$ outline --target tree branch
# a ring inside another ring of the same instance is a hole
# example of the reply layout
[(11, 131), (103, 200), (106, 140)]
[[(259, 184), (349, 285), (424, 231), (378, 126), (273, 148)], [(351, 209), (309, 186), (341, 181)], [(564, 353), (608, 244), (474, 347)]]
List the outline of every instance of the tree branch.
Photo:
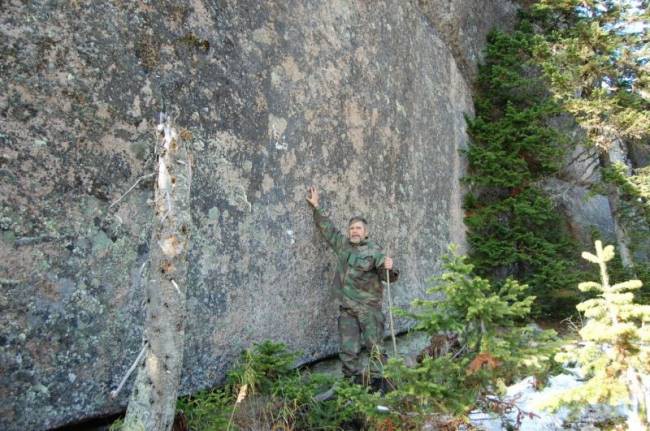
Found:
[(137, 366), (137, 365), (142, 359), (146, 350), (147, 343), (145, 342), (141, 350), (136, 359), (123, 378), (118, 386), (115, 390), (111, 391), (110, 395), (111, 399), (115, 399), (123, 387), (126, 382)]
[(147, 174), (140, 177), (137, 180), (126, 192), (110, 205), (108, 209), (112, 208), (112, 207), (118, 203), (129, 193), (143, 180), (151, 177), (155, 175), (157, 173), (153, 173)]

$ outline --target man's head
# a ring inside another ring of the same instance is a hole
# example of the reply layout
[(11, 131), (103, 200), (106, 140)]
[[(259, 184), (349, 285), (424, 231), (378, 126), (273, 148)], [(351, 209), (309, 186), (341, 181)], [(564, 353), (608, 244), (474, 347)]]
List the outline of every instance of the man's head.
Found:
[(368, 237), (368, 224), (364, 217), (359, 216), (355, 216), (350, 219), (348, 226), (348, 238), (351, 243), (355, 244), (359, 243)]

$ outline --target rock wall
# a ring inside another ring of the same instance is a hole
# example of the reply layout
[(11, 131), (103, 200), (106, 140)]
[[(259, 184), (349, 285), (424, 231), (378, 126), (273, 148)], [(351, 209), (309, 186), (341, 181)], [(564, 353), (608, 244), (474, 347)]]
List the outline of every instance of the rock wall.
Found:
[(565, 155), (562, 168), (557, 176), (545, 179), (541, 185), (555, 203), (560, 211), (564, 216), (571, 235), (584, 250), (592, 250), (594, 239), (594, 232), (598, 233), (598, 237), (607, 244), (616, 244), (615, 224), (608, 196), (593, 192), (594, 186), (600, 185), (602, 180), (601, 165), (599, 151), (587, 142), (586, 134), (575, 122), (571, 116), (567, 114), (556, 117), (550, 122), (549, 126), (568, 136), (575, 144), (573, 150)]
[[(87, 417), (117, 412), (127, 404), (129, 385), (115, 401), (108, 397), (140, 350), (148, 253), (152, 214), (153, 130), (159, 111), (171, 112), (191, 143), (194, 172), (192, 188), (192, 239), (183, 393), (215, 385), (241, 350), (265, 338), (284, 342), (310, 360), (337, 352), (336, 305), (330, 283), (335, 262), (313, 225), (305, 199), (305, 188), (312, 183), (323, 189), (323, 201), (341, 228), (351, 213), (364, 213), (371, 223), (371, 235), (394, 255), (403, 275), (394, 289), (399, 306), (424, 293), (427, 278), (437, 271), (439, 258), (450, 242), (464, 243), (459, 180), (464, 168), (458, 151), (466, 145), (464, 115), (472, 113), (470, 86), (458, 63), (474, 64), (474, 58), (446, 45), (450, 32), (422, 12), (422, 2), (345, 0), (272, 2), (212, 0), (141, 2), (26, 2), (4, 1), (0, 17), (0, 279), (0, 429), (46, 429)], [(509, 2), (494, 2), (485, 9), (511, 10)], [(471, 19), (455, 6), (455, 18)], [(481, 30), (492, 25), (483, 19)]]
[(484, 57), (483, 49), (485, 44), (485, 39), (490, 30), (496, 27), (503, 29), (509, 29), (514, 26), (518, 7), (514, 2), (499, 0), (415, 0), (414, 2), (436, 30), (451, 52), (461, 73), (470, 81), (474, 80), (478, 72), (478, 64)]

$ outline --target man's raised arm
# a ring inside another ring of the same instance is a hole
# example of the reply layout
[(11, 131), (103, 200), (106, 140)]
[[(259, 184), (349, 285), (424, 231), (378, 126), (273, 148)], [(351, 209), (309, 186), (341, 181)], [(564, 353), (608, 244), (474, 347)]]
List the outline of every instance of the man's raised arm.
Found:
[(322, 234), (330, 246), (337, 253), (342, 247), (346, 239), (335, 226), (332, 222), (323, 212), (319, 207), (319, 195), (318, 190), (312, 186), (308, 188), (307, 202), (312, 206), (313, 210), (314, 221)]

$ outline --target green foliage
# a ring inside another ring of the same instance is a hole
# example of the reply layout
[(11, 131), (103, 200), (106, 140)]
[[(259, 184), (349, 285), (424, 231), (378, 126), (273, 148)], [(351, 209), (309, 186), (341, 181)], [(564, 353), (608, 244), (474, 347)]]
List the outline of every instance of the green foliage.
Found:
[(245, 385), (248, 387), (248, 391), (253, 394), (258, 392), (267, 393), (271, 390), (275, 381), (282, 377), (292, 376), (296, 374), (295, 363), (299, 355), (294, 352), (287, 352), (285, 344), (268, 341), (264, 341), (263, 343), (254, 345), (253, 347), (244, 351), (238, 363), (228, 374), (228, 382), (231, 386), (235, 386), (239, 387)]
[(177, 403), (177, 410), (183, 411), (187, 419), (188, 427), (193, 430), (225, 430), (228, 424), (230, 415), (232, 412), (234, 399), (226, 387), (217, 389), (203, 391), (196, 394), (180, 398)]
[(614, 261), (612, 273), (619, 278), (637, 278), (643, 282), (644, 288), (639, 290), (637, 297), (641, 303), (650, 303), (650, 265), (647, 258), (650, 253), (650, 167), (638, 169), (633, 175), (628, 175), (626, 167), (619, 162), (603, 169), (603, 182), (617, 187), (620, 198), (618, 212), (619, 219), (628, 231), (634, 233), (633, 240), (629, 245), (630, 250), (635, 258), (634, 268), (624, 268), (618, 261)]
[(535, 297), (530, 295), (528, 286), (509, 278), (498, 287), (493, 286), (488, 280), (474, 274), (474, 265), (467, 263), (466, 258), (451, 254), (444, 257), (444, 267), (446, 271), (427, 292), (440, 300), (416, 300), (413, 304), (415, 310), (408, 315), (417, 321), (415, 328), (431, 334), (454, 333), (459, 335), (459, 340), (465, 350), (464, 355), (471, 357), (486, 351), (504, 365), (499, 368), (499, 373), (492, 375), (504, 378), (509, 382), (523, 375), (528, 375), (533, 371), (529, 366), (534, 368), (546, 361), (542, 357), (532, 357), (541, 345), (532, 341), (536, 335), (547, 341), (548, 337), (554, 335), (552, 331), (536, 333), (532, 328), (521, 324), (529, 316)]
[(122, 418), (120, 418), (113, 422), (109, 428), (109, 431), (121, 431), (123, 428), (124, 423), (124, 419)]
[(574, 254), (575, 246), (563, 228), (563, 221), (549, 198), (536, 188), (532, 187), (523, 190), (513, 196), (506, 196), (490, 204), (467, 206), (465, 222), (468, 227), (468, 241), (471, 247), (470, 259), (476, 267), (478, 274), (492, 278), (496, 283), (505, 276), (513, 275), (529, 284), (534, 295), (541, 299), (535, 308), (535, 315), (566, 315), (569, 308), (574, 306), (579, 297), (569, 289), (577, 280), (580, 273), (570, 259)]
[(422, 417), (426, 417), (428, 413), (442, 413), (456, 415), (466, 414), (476, 402), (477, 392), (474, 387), (466, 385), (466, 375), (465, 370), (470, 362), (466, 356), (456, 360), (447, 355), (437, 358), (425, 357), (422, 362), (413, 368), (406, 367), (402, 362), (393, 359), (389, 362), (386, 375), (394, 382), (398, 390), (390, 394), (391, 399), (418, 412)]
[[(543, 72), (554, 101), (573, 116), (588, 136), (590, 143), (602, 152), (608, 152), (613, 145), (620, 143), (632, 143), (647, 148), (650, 131), (650, 76), (648, 69), (650, 33), (638, 24), (648, 17), (647, 4), (638, 10), (631, 7), (631, 2), (616, 2), (605, 0), (539, 0), (530, 9), (530, 18), (536, 22), (540, 36), (536, 47), (532, 52), (534, 61)], [(638, 169), (631, 176), (622, 164), (603, 168), (603, 182), (617, 187), (620, 198), (616, 211), (617, 222), (630, 236), (629, 248), (632, 252), (635, 267), (633, 273), (648, 284), (650, 267), (647, 263), (650, 250), (650, 208), (648, 204), (650, 179), (649, 167)], [(640, 296), (647, 298), (650, 294), (645, 290)]]
[(646, 224), (650, 223), (650, 167), (638, 169), (636, 175), (628, 176), (625, 166), (620, 162), (609, 166), (603, 169), (603, 181), (616, 185), (621, 193), (621, 198), (633, 205)]
[[(242, 408), (240, 404), (250, 399), (261, 400), (251, 403), (253, 413), (272, 423), (279, 421), (290, 420), (292, 415), (298, 407), (300, 398), (296, 393), (294, 397), (287, 397), (287, 402), (276, 403), (277, 399), (270, 396), (287, 390), (286, 386), (291, 382), (297, 387), (301, 387), (295, 382), (299, 375), (294, 365), (299, 354), (286, 351), (284, 344), (265, 341), (244, 351), (239, 360), (227, 375), (227, 381), (224, 387), (205, 391), (179, 399), (177, 408), (185, 413), (191, 430), (214, 430), (237, 429), (237, 424), (232, 424), (235, 413)], [(245, 412), (246, 415), (251, 414), (250, 410)], [(240, 394), (244, 397), (237, 401)]]
[[(293, 388), (299, 388), (302, 393), (300, 398), (307, 407), (295, 423), (295, 428), (308, 430), (312, 429), (333, 430), (341, 429), (344, 425), (360, 420), (364, 417), (363, 410), (369, 410), (368, 403), (360, 403), (369, 394), (360, 386), (354, 385), (345, 380), (336, 380), (331, 376), (320, 374), (310, 374), (307, 378), (303, 377), (301, 383)], [(320, 402), (314, 402), (313, 397), (331, 387), (334, 387), (336, 395), (333, 399)]]
[[(577, 246), (571, 239), (564, 218), (538, 186), (545, 179), (558, 174), (566, 151), (577, 143), (551, 126), (557, 117), (570, 115), (587, 134), (590, 142), (606, 152), (617, 139), (642, 141), (650, 136), (650, 104), (648, 97), (647, 50), (648, 35), (641, 32), (624, 31), (624, 25), (640, 18), (622, 3), (609, 1), (539, 0), (523, 10), (521, 22), (513, 33), (494, 32), (489, 35), (485, 64), (480, 68), (476, 101), (476, 118), (467, 122), (472, 140), (468, 151), (469, 173), (464, 181), (470, 186), (465, 208), (471, 250), (470, 256), (479, 274), (498, 281), (513, 276), (528, 283), (538, 299), (539, 315), (549, 317), (565, 316), (580, 298), (570, 286), (585, 275), (573, 263), (578, 254)], [(637, 261), (646, 260), (650, 242), (648, 217), (647, 192), (648, 176), (641, 171), (629, 176), (612, 167), (603, 177), (619, 186), (623, 195), (621, 216), (628, 231), (636, 233)]]
[(236, 409), (241, 402), (242, 416), (252, 416), (258, 427), (279, 424), (285, 425), (294, 424), (302, 419), (302, 411), (307, 410), (313, 396), (314, 382), (301, 376), (295, 365), (298, 354), (294, 352), (288, 352), (284, 344), (266, 341), (243, 352), (240, 361), (228, 374), (228, 384), (231, 388), (233, 397), (237, 396), (238, 400), (233, 408)]
[(414, 368), (409, 368), (402, 361), (392, 360), (387, 365), (386, 374), (398, 388), (386, 397), (398, 411), (410, 410), (417, 412), (419, 417), (425, 417), (435, 414), (463, 415), (480, 405), (489, 410), (488, 396), (499, 395), (506, 385), (523, 376), (534, 374), (543, 380), (555, 365), (551, 359), (555, 346), (555, 333), (551, 331), (541, 331), (520, 323), (530, 312), (535, 297), (527, 295), (528, 287), (508, 278), (499, 288), (495, 288), (489, 281), (473, 274), (473, 265), (467, 263), (465, 258), (452, 255), (445, 258), (444, 265), (446, 272), (439, 278), (433, 280), (434, 284), (428, 292), (437, 300), (416, 300), (413, 304), (413, 311), (400, 313), (416, 320), (415, 328), (433, 336), (441, 334), (453, 334), (457, 342), (456, 346), (443, 354), (426, 357)]
[[(206, 391), (179, 400), (178, 408), (183, 410), (192, 430), (251, 429), (337, 430), (383, 430), (387, 429), (416, 430), (442, 420), (441, 425), (453, 418), (460, 419), (474, 408), (503, 411), (508, 409), (508, 402), (500, 404), (495, 399), (509, 383), (522, 376), (535, 374), (542, 382), (554, 365), (552, 358), (556, 343), (554, 331), (542, 331), (521, 323), (529, 314), (534, 300), (526, 286), (509, 279), (496, 289), (488, 280), (473, 274), (473, 266), (460, 257), (451, 254), (444, 262), (446, 273), (433, 280), (429, 293), (440, 299), (414, 301), (412, 313), (401, 312), (416, 320), (416, 329), (431, 335), (455, 334), (456, 345), (441, 354), (425, 356), (414, 366), (407, 366), (403, 359), (393, 358), (384, 367), (384, 375), (393, 389), (385, 395), (349, 381), (322, 374), (304, 372), (294, 367), (297, 355), (288, 351), (284, 345), (268, 341), (254, 346), (243, 353), (240, 360), (228, 374), (227, 383), (223, 388)], [(316, 401), (315, 396), (331, 388), (335, 396), (324, 401)]]
[(438, 279), (439, 283), (430, 288), (427, 293), (443, 300), (415, 300), (413, 306), (418, 311), (408, 314), (417, 321), (416, 328), (432, 334), (452, 332), (461, 334), (461, 338), (473, 351), (494, 351), (495, 343), (499, 338), (497, 329), (513, 326), (516, 319), (521, 319), (529, 313), (534, 297), (525, 295), (528, 289), (526, 285), (520, 285), (516, 280), (508, 279), (496, 293), (489, 281), (473, 274), (473, 265), (466, 262), (464, 258), (453, 255), (448, 255), (443, 258), (445, 273)]
[(547, 122), (550, 117), (559, 113), (557, 106), (550, 102), (538, 103), (528, 107), (516, 107), (509, 101), (498, 118), (490, 119), (481, 116), (469, 121), (469, 131), (474, 144), (468, 153), (468, 157), (472, 171), (465, 181), (472, 186), (491, 187), (514, 189), (521, 188), (540, 178), (557, 172), (561, 165), (561, 158), (568, 144), (567, 138), (548, 126)]
[(614, 249), (611, 245), (603, 248), (602, 242), (596, 241), (596, 255), (586, 252), (582, 253), (585, 259), (600, 266), (601, 282), (583, 282), (578, 286), (581, 291), (596, 291), (598, 296), (580, 303), (577, 307), (588, 320), (585, 326), (580, 330), (581, 343), (566, 346), (563, 352), (557, 354), (557, 360), (577, 362), (583, 375), (587, 378), (585, 384), (561, 394), (549, 402), (548, 406), (555, 409), (563, 405), (577, 407), (599, 403), (605, 403), (615, 406), (621, 403), (631, 405), (633, 410), (643, 423), (647, 423), (648, 414), (645, 410), (645, 398), (647, 393), (642, 376), (647, 380), (650, 373), (650, 306), (635, 304), (633, 291), (640, 288), (642, 284), (638, 279), (610, 285), (607, 264), (614, 256)]
[(558, 173), (562, 165), (564, 155), (572, 143), (570, 138), (549, 125), (564, 111), (550, 96), (548, 83), (532, 55), (540, 46), (540, 36), (533, 33), (530, 21), (523, 20), (513, 33), (494, 32), (489, 35), (486, 61), (480, 70), (478, 92), (476, 99), (476, 118), (468, 121), (471, 143), (467, 152), (469, 171), (464, 180), (469, 187), (465, 205), (471, 260), (478, 274), (493, 280), (497, 285), (510, 276), (525, 281), (538, 299), (533, 313), (538, 316), (551, 317), (566, 316), (580, 299), (570, 287), (582, 275), (573, 263), (579, 251), (569, 235), (564, 217), (537, 184), (542, 180)]
[(538, 45), (534, 51), (534, 59), (541, 67), (549, 83), (555, 99), (574, 116), (596, 144), (606, 150), (614, 136), (627, 140), (642, 139), (650, 135), (650, 103), (648, 99), (647, 54), (648, 34), (642, 30), (632, 31), (629, 25), (640, 18), (625, 2), (616, 2), (605, 0), (594, 0), (587, 2), (575, 0), (541, 0), (531, 7), (531, 16), (540, 27), (542, 37), (538, 39)]
[[(367, 389), (324, 374), (302, 372), (294, 367), (298, 354), (287, 350), (284, 344), (266, 341), (243, 352), (240, 360), (228, 374), (227, 382), (224, 387), (206, 391), (179, 399), (177, 408), (185, 413), (190, 429), (199, 431), (232, 429), (269, 428), (304, 430), (332, 430), (347, 429), (345, 425), (358, 421), (367, 422), (376, 413), (376, 406), (380, 399), (378, 395), (368, 393)], [(314, 397), (332, 387), (336, 390), (338, 396), (330, 400), (315, 402)]]
[(523, 107), (533, 106), (541, 99), (546, 99), (547, 93), (546, 84), (535, 71), (535, 65), (531, 60), (530, 52), (536, 45), (536, 40), (527, 21), (522, 21), (517, 30), (509, 34), (504, 32), (496, 31), (489, 33), (487, 40), (486, 56), (484, 64), (479, 66), (478, 88), (480, 97), (476, 101), (477, 112), (478, 116), (490, 119), (498, 118), (509, 103)]

